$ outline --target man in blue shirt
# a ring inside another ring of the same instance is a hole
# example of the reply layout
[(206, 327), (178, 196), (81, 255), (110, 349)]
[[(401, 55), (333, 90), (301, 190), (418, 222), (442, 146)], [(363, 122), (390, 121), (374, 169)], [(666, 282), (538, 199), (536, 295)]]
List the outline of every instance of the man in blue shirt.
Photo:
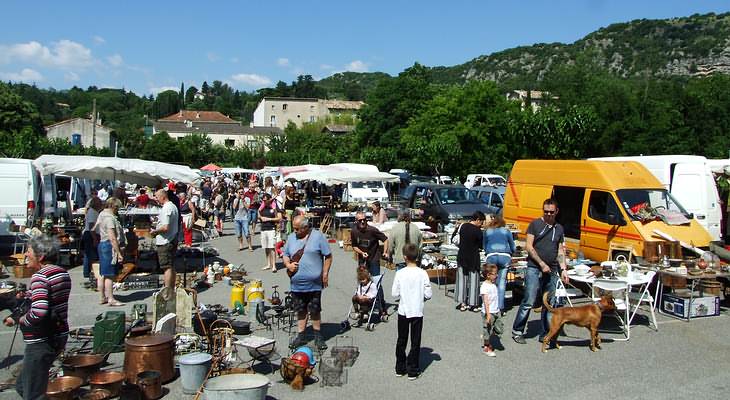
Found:
[(292, 223), (294, 232), (288, 236), (283, 252), (284, 264), (291, 278), (291, 292), (293, 309), (297, 314), (297, 334), (290, 343), (292, 350), (307, 343), (303, 335), (307, 325), (307, 317), (311, 316), (316, 348), (320, 350), (325, 350), (327, 346), (320, 333), (321, 325), (321, 291), (328, 286), (328, 275), (333, 259), (327, 240), (322, 233), (311, 228), (311, 224), (304, 216), (296, 216)]

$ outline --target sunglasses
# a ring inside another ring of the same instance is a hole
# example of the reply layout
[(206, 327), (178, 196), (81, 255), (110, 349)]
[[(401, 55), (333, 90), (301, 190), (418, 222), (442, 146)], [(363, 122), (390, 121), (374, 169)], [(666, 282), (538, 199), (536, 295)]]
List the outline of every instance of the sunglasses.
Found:
[(363, 223), (367, 223), (367, 219), (358, 219), (357, 222), (363, 224)]
[(557, 214), (555, 213), (558, 211), (553, 210), (543, 210), (544, 214), (549, 215)]

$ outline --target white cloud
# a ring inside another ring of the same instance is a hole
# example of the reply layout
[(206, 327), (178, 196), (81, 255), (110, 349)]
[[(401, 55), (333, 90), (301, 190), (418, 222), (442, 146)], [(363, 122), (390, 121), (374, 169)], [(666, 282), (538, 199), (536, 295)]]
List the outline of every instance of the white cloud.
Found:
[(286, 67), (290, 65), (290, 60), (287, 58), (278, 58), (277, 61), (277, 65), (282, 67)]
[(344, 67), (345, 71), (356, 72), (368, 72), (368, 65), (362, 61), (358, 60), (354, 60), (349, 63)]
[(55, 67), (64, 69), (79, 68), (84, 68), (92, 66), (96, 61), (91, 54), (91, 50), (79, 43), (65, 39), (51, 44), (51, 48), (47, 47), (36, 41), (7, 45), (0, 45), (0, 64), (8, 64), (14, 62), (28, 62), (47, 67)]
[(96, 36), (93, 36), (93, 40), (95, 44), (100, 45), (105, 43), (106, 41), (104, 38), (98, 35), (94, 35)]
[(269, 85), (273, 82), (267, 77), (255, 74), (240, 73), (235, 75), (231, 76), (231, 79), (236, 82), (245, 84), (251, 86), (262, 86)]
[(161, 86), (157, 87), (149, 87), (148, 90), (151, 94), (156, 95), (162, 92), (169, 90), (179, 91), (179, 87), (169, 86)]
[(107, 57), (106, 59), (109, 64), (115, 67), (119, 67), (123, 64), (123, 60), (122, 56), (118, 54), (114, 54), (114, 55)]
[(32, 69), (25, 68), (18, 73), (12, 72), (0, 72), (0, 79), (8, 81), (21, 82), (31, 83), (36, 82), (43, 81), (44, 77), (38, 72)]
[(64, 73), (64, 78), (68, 81), (76, 81), (80, 80), (80, 79), (79, 75), (74, 72), (70, 71), (66, 71), (68, 72)]

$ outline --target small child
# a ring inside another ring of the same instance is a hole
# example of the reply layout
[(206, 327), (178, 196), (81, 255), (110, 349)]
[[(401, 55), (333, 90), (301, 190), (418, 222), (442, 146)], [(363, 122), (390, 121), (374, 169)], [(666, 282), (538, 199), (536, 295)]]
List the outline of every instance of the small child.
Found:
[[(414, 244), (410, 243), (403, 246), (403, 255), (407, 266), (396, 272), (392, 288), (392, 296), (400, 299), (398, 310), (398, 333), (396, 347), (396, 363), (395, 370), (396, 376), (400, 377), (408, 373), (408, 380), (415, 380), (420, 376), (419, 361), (421, 337), (423, 323), (423, 314), (424, 302), (432, 297), (431, 284), (427, 273), (416, 264), (420, 249)], [(407, 357), (405, 351), (410, 331), (411, 347)]]
[(484, 354), (490, 357), (497, 357), (491, 342), (493, 336), (500, 336), (503, 331), (503, 324), (501, 320), (501, 315), (498, 302), (498, 290), (495, 282), (497, 275), (498, 267), (493, 264), (486, 264), (482, 270), (482, 274), (485, 279), (480, 288), (480, 292), (483, 302), (482, 308), (483, 324), (483, 350)]
[(357, 326), (361, 325), (364, 314), (367, 314), (371, 308), (374, 300), (377, 294), (377, 286), (371, 279), (370, 273), (366, 269), (360, 268), (357, 273), (357, 279), (359, 284), (352, 298), (353, 309), (357, 316)]

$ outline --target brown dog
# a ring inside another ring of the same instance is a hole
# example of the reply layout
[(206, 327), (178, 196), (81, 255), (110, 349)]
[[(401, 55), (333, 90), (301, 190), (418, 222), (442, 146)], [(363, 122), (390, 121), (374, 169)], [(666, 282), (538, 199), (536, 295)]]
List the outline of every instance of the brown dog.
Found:
[(556, 346), (559, 350), (560, 346), (557, 342), (557, 338), (563, 325), (567, 323), (582, 327), (588, 328), (591, 334), (590, 349), (595, 352), (600, 346), (601, 341), (598, 332), (598, 327), (600, 323), (603, 311), (611, 311), (616, 309), (612, 296), (602, 296), (598, 304), (593, 304), (576, 307), (568, 307), (552, 308), (547, 300), (549, 292), (543, 294), (543, 304), (552, 315), (550, 325), (550, 330), (544, 337), (542, 347), (542, 352), (546, 352), (548, 344), (551, 340), (555, 340)]

